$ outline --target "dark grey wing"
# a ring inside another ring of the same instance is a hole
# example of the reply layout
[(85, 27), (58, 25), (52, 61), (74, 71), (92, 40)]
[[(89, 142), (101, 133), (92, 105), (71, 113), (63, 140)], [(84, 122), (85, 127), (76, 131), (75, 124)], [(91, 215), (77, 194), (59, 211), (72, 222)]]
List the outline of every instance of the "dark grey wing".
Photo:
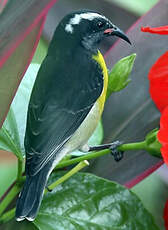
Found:
[[(102, 92), (103, 86), (103, 80), (102, 71), (96, 62), (90, 59), (89, 63), (85, 64), (85, 66), (81, 66), (80, 71), (76, 65), (75, 71), (71, 65), (64, 67), (64, 63), (59, 62), (58, 67), (53, 59), (54, 58), (48, 56), (43, 63), (37, 76), (32, 92), (28, 110), (26, 134), (25, 137), (26, 163), (26, 169), (27, 173), (34, 175), (57, 153), (74, 133), (76, 131), (91, 109), (93, 105)], [(83, 61), (89, 61), (87, 59)]]

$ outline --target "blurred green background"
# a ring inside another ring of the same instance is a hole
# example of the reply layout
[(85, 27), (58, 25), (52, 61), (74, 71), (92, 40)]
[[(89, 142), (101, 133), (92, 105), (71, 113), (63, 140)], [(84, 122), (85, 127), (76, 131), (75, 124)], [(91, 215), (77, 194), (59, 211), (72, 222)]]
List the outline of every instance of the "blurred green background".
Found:
[(159, 0), (106, 0), (112, 2), (120, 7), (124, 8), (124, 9), (129, 11), (139, 16), (143, 15), (145, 13), (152, 8), (154, 4), (155, 5), (158, 1)]

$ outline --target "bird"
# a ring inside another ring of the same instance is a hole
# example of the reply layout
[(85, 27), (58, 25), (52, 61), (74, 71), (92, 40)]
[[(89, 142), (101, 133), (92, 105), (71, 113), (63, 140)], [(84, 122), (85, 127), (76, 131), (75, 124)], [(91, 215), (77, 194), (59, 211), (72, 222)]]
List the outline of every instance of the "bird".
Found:
[(48, 52), (42, 63), (37, 75), (31, 94), (28, 107), (26, 129), (24, 143), (26, 155), (26, 163), (25, 167), (26, 179), (23, 188), (18, 197), (16, 204), (16, 210), (15, 217), (17, 221), (21, 221), (25, 219), (32, 222), (36, 217), (41, 203), (48, 178), (55, 166), (69, 153), (77, 149), (86, 152), (113, 147), (115, 151), (117, 144), (108, 144), (92, 147), (87, 144), (88, 140), (96, 128), (102, 114), (106, 97), (108, 81), (108, 73), (104, 58), (99, 50), (99, 45), (102, 40), (110, 36), (116, 36), (121, 38), (127, 42), (131, 43), (126, 34), (111, 22), (108, 18), (96, 11), (90, 10), (79, 10), (68, 14), (61, 20), (56, 29), (52, 39), (49, 45)]

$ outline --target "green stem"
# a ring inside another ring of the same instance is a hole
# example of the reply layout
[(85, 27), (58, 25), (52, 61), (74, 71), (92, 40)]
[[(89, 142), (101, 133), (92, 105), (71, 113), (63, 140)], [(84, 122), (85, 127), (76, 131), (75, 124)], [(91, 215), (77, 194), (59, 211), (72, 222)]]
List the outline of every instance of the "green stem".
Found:
[[(85, 160), (83, 161), (82, 161), (67, 173), (59, 179), (57, 180), (49, 186), (48, 185), (48, 189), (52, 190), (53, 189), (57, 186), (62, 183), (66, 180), (68, 179), (73, 175), (79, 171), (83, 168), (89, 165), (89, 162)], [(45, 194), (47, 191), (49, 190), (45, 190)]]
[(118, 147), (118, 150), (121, 151), (136, 150), (146, 150), (146, 141), (141, 141), (143, 142), (138, 142), (132, 143), (124, 144)]
[(18, 182), (22, 180), (22, 176), (23, 166), (23, 161), (19, 159), (18, 160), (18, 168), (17, 175), (17, 179), (16, 179)]
[(4, 198), (0, 204), (0, 215), (2, 215), (2, 214), (7, 207), (19, 192), (21, 187), (20, 188), (20, 183), (18, 183), (22, 181), (22, 175), (23, 165), (23, 161), (19, 159), (18, 160), (18, 169), (16, 183), (7, 194)]
[(3, 212), (7, 207), (10, 203), (15, 197), (19, 192), (20, 190), (20, 185), (17, 183), (16, 183), (9, 192), (6, 196), (2, 201), (0, 205), (0, 216), (1, 216)]
[(87, 154), (81, 156), (73, 159), (63, 161), (58, 164), (55, 168), (56, 169), (64, 168), (64, 167), (74, 164), (81, 162), (81, 161), (93, 159), (104, 155), (110, 153), (110, 150), (106, 149), (108, 150), (103, 150), (98, 152), (94, 152)]
[[(55, 168), (56, 169), (64, 168), (64, 167), (74, 164), (79, 163), (80, 161), (93, 159), (110, 153), (110, 150), (108, 149), (104, 150), (102, 150), (100, 151), (94, 152), (87, 154), (81, 156), (73, 159), (63, 161), (58, 164)], [(142, 150), (140, 149), (145, 150), (146, 148), (146, 142), (145, 141), (134, 143), (124, 144), (118, 147), (118, 150), (122, 151), (135, 150)]]
[(15, 212), (16, 208), (14, 208), (4, 213), (0, 218), (0, 223), (5, 223), (12, 219), (15, 215)]

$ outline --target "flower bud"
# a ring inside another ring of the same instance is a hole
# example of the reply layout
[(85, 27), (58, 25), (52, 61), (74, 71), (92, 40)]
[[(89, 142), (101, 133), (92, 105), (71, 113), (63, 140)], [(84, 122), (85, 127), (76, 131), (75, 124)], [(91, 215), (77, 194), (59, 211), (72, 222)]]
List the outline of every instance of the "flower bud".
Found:
[(155, 129), (153, 130), (147, 134), (146, 138), (145, 136), (146, 147), (146, 151), (147, 151), (152, 155), (157, 157), (161, 157), (161, 153), (160, 149), (162, 146), (160, 142), (159, 142), (157, 137), (158, 131), (158, 129)]

